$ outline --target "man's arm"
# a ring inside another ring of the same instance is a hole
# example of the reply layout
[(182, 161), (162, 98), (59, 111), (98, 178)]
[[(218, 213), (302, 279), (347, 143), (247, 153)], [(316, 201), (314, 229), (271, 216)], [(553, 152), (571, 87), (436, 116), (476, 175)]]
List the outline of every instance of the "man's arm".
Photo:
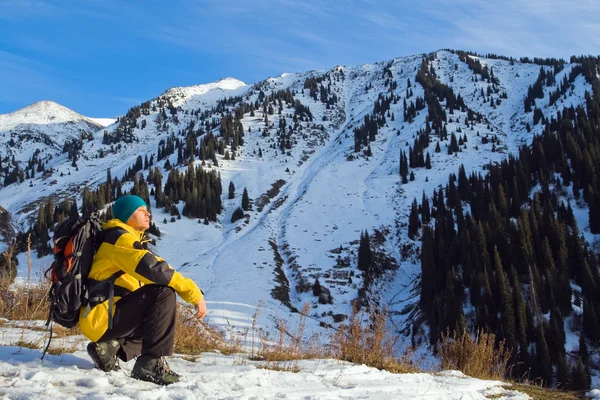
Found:
[(112, 246), (111, 257), (115, 265), (119, 266), (123, 271), (139, 280), (145, 284), (157, 284), (172, 287), (184, 301), (185, 301), (198, 307), (203, 300), (203, 294), (194, 281), (184, 276), (170, 267), (167, 262), (142, 247), (142, 244), (130, 234), (123, 233)]

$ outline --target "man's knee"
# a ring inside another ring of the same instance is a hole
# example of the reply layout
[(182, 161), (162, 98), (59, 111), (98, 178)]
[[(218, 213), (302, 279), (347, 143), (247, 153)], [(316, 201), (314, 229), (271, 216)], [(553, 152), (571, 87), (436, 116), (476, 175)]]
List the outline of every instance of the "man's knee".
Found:
[(161, 298), (161, 299), (170, 301), (172, 299), (174, 300), (176, 296), (175, 297), (175, 292), (173, 288), (169, 287), (170, 286), (154, 285), (156, 286), (155, 290), (157, 295), (157, 298)]
[(152, 284), (144, 287), (144, 289), (147, 293), (145, 297), (149, 300), (153, 298), (153, 302), (171, 304), (176, 304), (176, 297), (175, 292), (172, 288), (167, 286), (157, 285)]

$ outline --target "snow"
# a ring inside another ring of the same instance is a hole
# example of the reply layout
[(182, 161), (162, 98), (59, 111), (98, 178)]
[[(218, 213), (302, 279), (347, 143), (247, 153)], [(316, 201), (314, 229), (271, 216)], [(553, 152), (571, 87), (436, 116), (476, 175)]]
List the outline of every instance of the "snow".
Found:
[(600, 389), (594, 389), (591, 391), (586, 393), (586, 397), (589, 397), (596, 400), (599, 399), (600, 399)]
[(8, 114), (0, 114), (0, 131), (10, 130), (22, 124), (55, 124), (64, 123), (81, 120), (86, 120), (93, 123), (90, 119), (79, 114), (61, 105), (51, 101), (41, 101)]
[(207, 84), (197, 85), (186, 87), (175, 87), (166, 91), (161, 97), (168, 98), (172, 100), (174, 106), (185, 106), (185, 109), (190, 109), (202, 107), (206, 107), (210, 104), (214, 104), (218, 100), (225, 97), (237, 96), (243, 94), (250, 86), (240, 80), (233, 78), (225, 78), (216, 82)]
[(100, 125), (104, 127), (111, 125), (116, 122), (116, 118), (88, 118)]
[(386, 400), (390, 398), (415, 399), (486, 399), (490, 396), (500, 399), (514, 400), (529, 399), (526, 395), (510, 389), (510, 385), (497, 381), (486, 381), (468, 377), (457, 371), (443, 371), (439, 373), (394, 374), (369, 367), (328, 359), (281, 362), (282, 367), (298, 367), (299, 372), (279, 371), (264, 368), (264, 362), (250, 361), (246, 354), (223, 355), (217, 352), (209, 352), (193, 357), (177, 354), (168, 360), (170, 367), (181, 376), (181, 382), (165, 387), (132, 379), (130, 373), (135, 361), (120, 364), (122, 370), (106, 373), (93, 368), (93, 363), (85, 351), (86, 342), (81, 338), (70, 339), (77, 343), (75, 352), (58, 355), (47, 354), (44, 361), (40, 360), (40, 350), (24, 348), (5, 344), (12, 339), (20, 337), (30, 341), (36, 336), (40, 341), (43, 333), (16, 328), (5, 328), (0, 340), (0, 396), (6, 399), (29, 398), (59, 399), (72, 398), (107, 399), (165, 399), (169, 398), (188, 399), (325, 399), (379, 399)]

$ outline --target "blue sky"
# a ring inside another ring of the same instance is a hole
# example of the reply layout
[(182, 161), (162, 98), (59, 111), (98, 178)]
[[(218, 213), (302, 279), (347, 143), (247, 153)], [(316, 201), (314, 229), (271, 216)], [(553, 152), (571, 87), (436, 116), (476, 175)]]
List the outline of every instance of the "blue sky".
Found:
[(70, 1), (54, 0), (0, 0), (0, 113), (7, 113), (41, 100), (53, 100), (82, 114), (93, 117), (114, 117), (124, 113), (132, 106), (157, 96), (170, 87), (206, 83), (230, 76), (251, 83), (283, 73), (375, 62), (448, 48), (515, 56), (568, 58), (572, 55), (600, 54), (600, 2), (593, 0), (423, 0), (417, 1), (359, 0), (355, 1), (317, 0), (209, 0), (131, 1), (89, 0)]

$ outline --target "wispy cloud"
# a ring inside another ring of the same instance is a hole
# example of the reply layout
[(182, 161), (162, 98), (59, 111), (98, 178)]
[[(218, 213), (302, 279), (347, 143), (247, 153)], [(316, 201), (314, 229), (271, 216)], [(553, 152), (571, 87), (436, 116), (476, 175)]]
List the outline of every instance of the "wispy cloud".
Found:
[(38, 100), (42, 100), (41, 95), (45, 98), (51, 98), (53, 94), (59, 94), (61, 91), (59, 81), (53, 76), (43, 71), (47, 69), (44, 65), (36, 61), (4, 51), (0, 50), (0, 87), (4, 88), (0, 92), (0, 101), (8, 103), (16, 103), (28, 98), (33, 95), (37, 96)]
[(47, 1), (37, 0), (0, 0), (0, 8), (3, 12), (0, 12), (0, 19), (9, 20), (14, 20), (32, 17), (49, 16), (56, 13), (57, 7), (52, 3)]
[(48, 37), (26, 34), (25, 35), (21, 35), (8, 39), (4, 39), (3, 42), (8, 45), (21, 49), (63, 58), (72, 58), (77, 56), (78, 54), (60, 45), (55, 41), (51, 41)]
[(110, 99), (121, 103), (126, 104), (131, 106), (141, 104), (144, 100), (139, 98), (135, 98), (118, 96), (110, 96)]
[(553, 0), (508, 0), (504, 1), (460, 0), (453, 1), (439, 0), (422, 4), (421, 9), (425, 15), (449, 26), (447, 41), (454, 47), (483, 52), (493, 52), (508, 55), (521, 56), (563, 57), (589, 49), (598, 49), (598, 36), (591, 35), (598, 23), (600, 16), (600, 4), (586, 0), (568, 2)]

